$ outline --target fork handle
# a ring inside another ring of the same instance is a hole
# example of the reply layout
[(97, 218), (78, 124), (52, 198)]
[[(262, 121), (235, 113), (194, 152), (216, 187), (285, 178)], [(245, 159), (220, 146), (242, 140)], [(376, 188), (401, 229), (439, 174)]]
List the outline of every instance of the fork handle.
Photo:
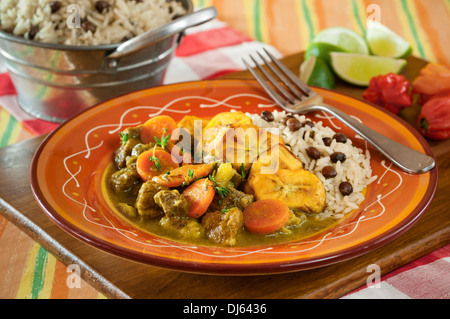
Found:
[(320, 110), (331, 114), (356, 132), (365, 139), (400, 168), (405, 171), (412, 174), (418, 174), (427, 172), (435, 166), (435, 160), (431, 157), (390, 139), (368, 127), (340, 110), (328, 105), (314, 105), (311, 107), (315, 110)]

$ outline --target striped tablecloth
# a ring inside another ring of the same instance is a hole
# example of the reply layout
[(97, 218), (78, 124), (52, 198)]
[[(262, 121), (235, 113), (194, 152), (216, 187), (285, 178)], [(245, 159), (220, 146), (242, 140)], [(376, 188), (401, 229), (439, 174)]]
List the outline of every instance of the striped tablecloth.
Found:
[[(225, 73), (244, 69), (239, 58), (263, 45), (268, 47), (280, 56), (297, 53), (304, 50), (315, 34), (326, 27), (343, 26), (351, 28), (360, 34), (364, 33), (366, 19), (373, 14), (380, 14), (381, 22), (412, 43), (414, 55), (433, 62), (450, 64), (450, 0), (444, 0), (193, 0), (197, 8), (214, 5), (219, 13), (218, 20), (191, 30), (177, 53), (166, 78), (166, 83), (211, 78)], [(93, 299), (105, 297), (83, 281), (81, 288), (69, 289), (66, 283), (68, 272), (65, 266), (0, 214), (0, 298), (46, 298)], [(363, 287), (342, 298), (450, 298), (449, 264), (450, 250), (447, 246), (382, 278), (378, 289)], [(14, 99), (14, 90), (0, 73), (0, 121), (0, 148), (49, 131), (55, 126), (37, 122), (19, 110)], [(223, 34), (222, 41), (212, 44), (207, 42), (212, 29)], [(189, 35), (197, 47), (193, 50), (189, 43)]]

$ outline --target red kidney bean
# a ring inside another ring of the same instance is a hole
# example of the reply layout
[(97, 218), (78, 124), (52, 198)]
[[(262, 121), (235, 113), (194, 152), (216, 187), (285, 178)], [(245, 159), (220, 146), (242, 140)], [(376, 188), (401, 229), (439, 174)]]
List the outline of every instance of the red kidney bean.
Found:
[(328, 178), (332, 178), (336, 176), (337, 174), (337, 173), (333, 166), (326, 166), (322, 169), (322, 173), (324, 177)]
[(295, 131), (299, 130), (302, 126), (301, 122), (296, 118), (290, 118), (286, 121), (286, 125), (289, 127), (290, 131)]
[(268, 122), (270, 122), (274, 121), (274, 114), (273, 116), (272, 112), (266, 110), (261, 113), (261, 118)]
[(308, 120), (304, 122), (303, 126), (310, 126), (311, 128), (315, 127), (315, 123), (309, 120)]
[(52, 1), (50, 4), (50, 8), (52, 13), (56, 13), (61, 7), (62, 5), (60, 1)]
[(307, 153), (310, 158), (316, 160), (320, 158), (320, 152), (316, 149), (318, 148), (312, 147), (308, 147), (306, 150)]
[(333, 136), (333, 140), (334, 139), (338, 142), (342, 143), (346, 143), (347, 141), (347, 136), (345, 134), (341, 133), (337, 133)]
[(326, 137), (325, 137), (321, 140), (323, 140), (325, 146), (330, 146), (332, 142), (332, 138)]
[(346, 159), (346, 155), (344, 153), (340, 152), (333, 152), (330, 157), (332, 162), (335, 163), (339, 162), (337, 161), (344, 162)]
[(284, 125), (286, 125), (287, 120), (291, 118), (294, 118), (294, 116), (290, 114), (288, 114), (280, 120), (280, 124), (281, 123)]
[(96, 1), (95, 4), (94, 4), (97, 11), (97, 12), (102, 13), (105, 11), (108, 11), (111, 6), (107, 1), (103, 0), (98, 0), (100, 1)]
[(346, 181), (345, 182), (341, 182), (339, 185), (339, 189), (342, 195), (345, 196), (349, 195), (353, 192), (353, 188), (351, 183)]

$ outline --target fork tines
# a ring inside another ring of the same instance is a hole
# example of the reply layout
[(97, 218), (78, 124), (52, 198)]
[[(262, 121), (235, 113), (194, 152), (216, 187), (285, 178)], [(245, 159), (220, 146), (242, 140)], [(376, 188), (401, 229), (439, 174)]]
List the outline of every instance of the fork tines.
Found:
[[(258, 52), (257, 53), (259, 57), (267, 68), (265, 68), (251, 55), (249, 56), (261, 74), (255, 71), (248, 62), (243, 59), (243, 61), (246, 67), (260, 84), (272, 98), (277, 103), (285, 107), (287, 103), (294, 104), (301, 101), (309, 96), (312, 90), (305, 84), (291, 71), (277, 59), (267, 50), (263, 48), (264, 52), (270, 58), (270, 62), (262, 53)], [(267, 81), (263, 79), (264, 77), (268, 80)]]

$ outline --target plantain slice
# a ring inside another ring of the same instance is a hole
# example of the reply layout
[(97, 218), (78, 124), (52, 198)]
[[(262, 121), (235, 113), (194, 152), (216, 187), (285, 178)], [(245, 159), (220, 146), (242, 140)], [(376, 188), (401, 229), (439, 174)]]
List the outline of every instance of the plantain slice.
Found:
[(240, 125), (241, 124), (251, 124), (252, 122), (251, 118), (244, 114), (244, 113), (240, 111), (235, 111), (237, 112), (223, 112), (216, 115), (210, 120), (204, 128), (204, 131), (211, 128), (218, 126), (236, 124)]
[(206, 126), (208, 124), (208, 120), (199, 117), (188, 115), (186, 115), (179, 121), (178, 126), (184, 128), (189, 132), (192, 137), (194, 137), (195, 133), (195, 124), (197, 120), (199, 124), (201, 123), (200, 127), (202, 131)]
[(245, 170), (248, 170), (252, 164), (256, 162), (260, 154), (264, 154), (274, 145), (283, 143), (283, 139), (280, 136), (272, 134), (268, 131), (260, 128), (250, 123), (242, 122), (237, 123), (217, 125), (204, 130), (203, 135), (203, 150), (207, 159), (225, 163), (231, 163), (233, 167), (239, 172), (243, 163)]
[(244, 187), (246, 193), (254, 195), (256, 200), (265, 199), (277, 199), (286, 202), (290, 209), (310, 213), (318, 213), (324, 210), (325, 204), (325, 189), (322, 183), (318, 177), (312, 173), (304, 169), (302, 162), (283, 145), (279, 144), (265, 154), (261, 155), (257, 162), (251, 168), (248, 180)]

